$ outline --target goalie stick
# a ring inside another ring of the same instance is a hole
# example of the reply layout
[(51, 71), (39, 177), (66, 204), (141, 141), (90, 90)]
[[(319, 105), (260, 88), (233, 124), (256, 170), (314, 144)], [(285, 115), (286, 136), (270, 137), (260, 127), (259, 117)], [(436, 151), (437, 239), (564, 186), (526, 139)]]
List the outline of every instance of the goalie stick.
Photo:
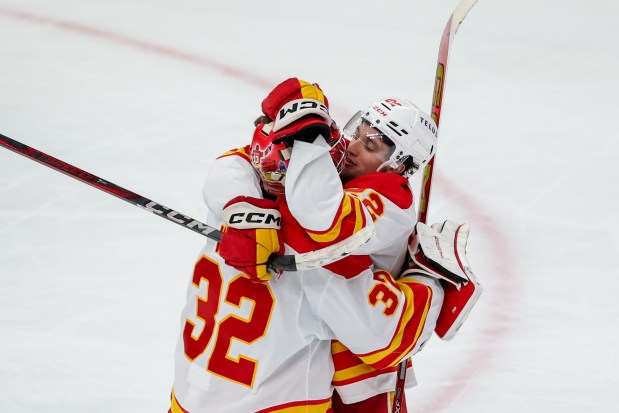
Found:
[[(0, 145), (10, 150), (92, 186), (102, 191), (112, 195), (170, 221), (216, 241), (220, 241), (222, 233), (214, 228), (152, 200), (96, 176), (90, 173), (15, 140), (4, 135), (0, 134)], [(269, 260), (269, 265), (277, 269), (288, 271), (295, 271), (319, 267), (340, 260), (368, 241), (372, 234), (372, 228), (365, 228), (346, 239), (328, 247), (306, 253), (291, 255), (272, 255)]]
[[(434, 90), (433, 95), (431, 116), (439, 127), (439, 123), (444, 91), (448, 60), (451, 44), (462, 22), (470, 10), (478, 0), (461, 0), (452, 13), (445, 26), (442, 36), (439, 49)], [(433, 173), (433, 168), (436, 154), (425, 167), (420, 197), (420, 203), (418, 215), (418, 222), (426, 223), (429, 200)], [(407, 360), (404, 360), (399, 363), (393, 405), (393, 413), (400, 413), (405, 402), (405, 390), (406, 370)]]

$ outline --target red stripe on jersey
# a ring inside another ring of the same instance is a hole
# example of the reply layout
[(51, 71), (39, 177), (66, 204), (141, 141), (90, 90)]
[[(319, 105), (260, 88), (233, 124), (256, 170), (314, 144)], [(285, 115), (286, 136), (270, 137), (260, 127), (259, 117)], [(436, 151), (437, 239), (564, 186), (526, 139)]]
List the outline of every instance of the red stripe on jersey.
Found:
[(350, 255), (342, 259), (331, 264), (324, 266), (324, 268), (338, 275), (342, 276), (346, 278), (352, 278), (371, 266), (372, 262), (369, 256), (360, 256)]
[(351, 236), (366, 226), (366, 220), (361, 201), (357, 198), (349, 194), (345, 194), (336, 213), (332, 223), (328, 229), (321, 231), (316, 231), (306, 230), (312, 239), (324, 246), (331, 245)]
[(356, 366), (363, 363), (354, 353), (340, 343), (338, 341), (340, 349), (336, 350), (334, 345), (332, 345), (332, 356), (334, 364), (334, 367), (336, 371), (345, 369)]
[[(350, 413), (392, 413), (393, 397), (394, 393), (392, 390), (391, 392), (379, 394), (358, 402), (350, 404), (344, 404), (336, 391), (333, 396), (333, 408), (335, 412)], [(405, 404), (404, 403), (398, 413), (406, 413), (408, 412)]]
[(385, 197), (400, 208), (405, 209), (410, 208), (413, 202), (413, 194), (407, 179), (400, 175), (394, 173), (376, 172), (363, 175), (348, 182), (344, 187), (345, 190), (350, 190), (354, 192), (360, 192), (368, 188), (373, 190)]
[(320, 400), (312, 400), (291, 402), (271, 407), (257, 411), (256, 413), (274, 413), (278, 412), (295, 413), (332, 413), (331, 404), (331, 398), (327, 398)]
[[(394, 373), (398, 370), (398, 366), (394, 366), (378, 370), (366, 364), (351, 351), (339, 342), (334, 340), (332, 346), (332, 356), (335, 370), (332, 384), (336, 386), (342, 386), (347, 385), (384, 374)], [(410, 358), (407, 362), (408, 367), (413, 366)]]
[(431, 302), (432, 296), (432, 289), (421, 283), (410, 280), (403, 279), (398, 281), (406, 297), (407, 303), (391, 342), (385, 347), (379, 350), (372, 352), (358, 355), (364, 362), (378, 369), (383, 369), (395, 365), (401, 361), (415, 346), (423, 329)]
[[(366, 366), (372, 370), (366, 373), (357, 375), (352, 375), (346, 378), (343, 378), (339, 380), (333, 380), (332, 383), (335, 386), (344, 386), (360, 382), (364, 380), (369, 379), (380, 376), (386, 374), (390, 374), (398, 372), (398, 365), (378, 370), (366, 365)], [(412, 368), (412, 363), (409, 358), (407, 361), (407, 368)]]
[[(398, 366), (393, 366), (379, 370), (367, 365), (353, 353), (339, 342), (334, 342), (332, 347), (333, 355), (332, 354), (335, 370), (332, 382), (333, 386), (343, 386), (355, 383), (382, 375), (394, 373), (398, 370)], [(412, 363), (410, 359), (407, 362), (407, 367), (411, 367)]]
[(343, 386), (353, 384), (368, 379), (383, 375), (384, 374), (389, 374), (397, 372), (399, 366), (394, 366), (384, 369), (379, 370), (375, 369), (370, 366), (364, 365), (371, 369), (364, 374), (352, 375), (348, 377), (337, 380), (335, 378), (331, 381), (334, 386)]
[[(278, 197), (278, 204), (282, 219), (281, 231), (282, 231), (284, 242), (299, 253), (304, 253), (320, 249), (332, 243), (322, 243), (314, 240), (310, 236), (291, 214), (283, 197)], [(348, 278), (352, 278), (371, 266), (372, 262), (369, 256), (365, 255), (350, 255), (340, 260), (325, 266), (326, 269), (338, 275)]]

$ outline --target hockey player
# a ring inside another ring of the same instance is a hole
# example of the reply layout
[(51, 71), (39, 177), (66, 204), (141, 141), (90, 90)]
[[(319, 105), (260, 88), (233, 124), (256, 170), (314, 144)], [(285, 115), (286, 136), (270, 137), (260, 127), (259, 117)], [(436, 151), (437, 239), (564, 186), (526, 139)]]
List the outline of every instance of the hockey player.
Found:
[[(362, 255), (348, 258), (328, 268), (285, 274), (267, 284), (252, 283), (250, 279), (269, 279), (263, 256), (283, 250), (276, 223), (280, 218), (288, 252), (301, 252), (332, 244), (374, 224), (374, 220), (387, 216), (384, 209), (397, 201), (399, 210), (412, 208), (412, 196), (409, 205), (405, 202), (407, 185), (403, 182), (388, 188), (386, 196), (371, 188), (354, 187), (338, 201), (336, 224), (325, 230), (312, 228), (312, 222), (299, 224), (292, 214), (299, 214), (299, 202), (272, 204), (265, 200), (245, 198), (235, 200), (233, 195), (243, 194), (262, 198), (261, 183), (252, 172), (247, 151), (239, 150), (221, 158), (214, 175), (223, 174), (228, 182), (219, 188), (220, 194), (208, 193), (210, 225), (223, 218), (230, 228), (223, 240), (231, 237), (240, 244), (249, 237), (253, 246), (247, 251), (222, 242), (222, 253), (242, 274), (225, 265), (213, 251), (215, 246), (209, 243), (198, 261), (188, 293), (183, 334), (177, 349), (177, 370), (172, 412), (239, 411), (295, 411), (326, 412), (329, 407), (330, 385), (333, 369), (329, 355), (330, 339), (338, 338), (346, 343), (374, 370), (393, 365), (418, 348), (428, 335), (422, 331), (429, 311), (436, 311), (438, 300), (431, 300), (435, 285), (426, 286), (414, 277), (396, 283), (387, 271), (370, 272), (368, 257)], [(256, 136), (269, 136), (272, 142), (290, 135), (303, 139), (319, 130), (323, 136), (329, 136), (330, 118), (319, 113), (324, 110), (318, 104), (308, 117), (306, 112), (286, 124), (279, 118), (265, 131), (266, 124), (257, 127)], [(294, 154), (307, 152), (309, 157), (291, 160), (287, 171), (289, 148), (283, 147), (276, 169), (268, 167), (271, 162), (259, 162), (268, 168), (259, 171), (263, 185), (281, 189), (283, 180), (287, 178), (286, 191), (305, 185), (302, 172), (297, 175), (297, 184), (289, 184), (296, 164), (302, 169), (325, 157), (296, 143)], [(372, 139), (367, 135), (358, 132), (357, 140), (351, 144), (351, 155), (357, 142), (363, 143), (364, 150), (374, 151)], [(400, 268), (404, 260), (386, 258), (390, 255), (383, 253), (381, 267)], [(326, 103), (326, 99), (317, 91), (297, 80), (301, 87), (313, 93), (311, 100)], [(322, 141), (316, 146), (334, 154), (333, 146)], [(353, 154), (348, 165), (351, 170), (360, 165)], [(382, 167), (395, 171), (401, 166), (394, 161)], [(376, 248), (381, 231), (377, 231), (372, 241)], [(279, 153), (274, 146), (262, 153)], [(280, 104), (274, 112), (266, 109), (276, 119)]]
[[(290, 209), (297, 220), (306, 229), (317, 245), (324, 246), (332, 244), (353, 234), (355, 229), (372, 227), (375, 232), (369, 243), (359, 249), (358, 254), (369, 254), (376, 268), (399, 275), (406, 256), (406, 240), (411, 234), (415, 225), (416, 217), (412, 194), (407, 178), (433, 156), (436, 137), (436, 128), (431, 118), (425, 115), (408, 101), (392, 98), (376, 102), (353, 117), (344, 129), (345, 134), (353, 140), (348, 147), (346, 162), (340, 176), (347, 183), (345, 192), (327, 156), (321, 161), (310, 159), (306, 163), (314, 169), (301, 172), (295, 171), (293, 161), (287, 175), (286, 193)], [(369, 411), (378, 411), (378, 406), (388, 407), (388, 392), (395, 387), (395, 367), (379, 370), (373, 369), (357, 358), (338, 341), (333, 346), (336, 371), (334, 379), (338, 394), (348, 403), (355, 403), (357, 410), (348, 405), (346, 411)], [(305, 155), (317, 149), (307, 145), (301, 152), (293, 150), (293, 156), (298, 153)], [(260, 147), (277, 147), (267, 137)], [(350, 263), (346, 260), (331, 267), (346, 268)], [(269, 175), (261, 172), (263, 183), (273, 181)], [(408, 382), (411, 387), (415, 382), (410, 368)], [(296, 247), (297, 239), (290, 241), (294, 248), (304, 251), (303, 247)], [(426, 328), (432, 325), (435, 315), (431, 314)], [(428, 280), (436, 290), (441, 290), (435, 281)], [(367, 215), (371, 218), (365, 223), (358, 222)], [(439, 305), (441, 297), (434, 297), (435, 304)], [(287, 150), (280, 143), (280, 152)], [(343, 406), (335, 410), (343, 411)]]
[[(395, 97), (372, 103), (366, 110), (358, 112), (345, 126), (344, 133), (351, 141), (348, 146), (346, 161), (339, 177), (324, 155), (324, 148), (301, 141), (295, 142), (292, 156), (300, 155), (306, 160), (296, 163), (291, 160), (286, 183), (286, 196), (291, 214), (320, 246), (326, 246), (352, 235), (355, 228), (373, 227), (374, 233), (369, 242), (357, 250), (356, 254), (368, 254), (372, 260), (376, 269), (385, 270), (391, 274), (399, 275), (405, 263), (407, 248), (406, 241), (412, 233), (416, 222), (413, 195), (407, 179), (433, 156), (436, 139), (436, 131), (433, 121), (410, 102)], [(338, 341), (333, 343), (333, 355), (335, 367), (334, 384), (337, 391), (334, 398), (334, 410), (338, 412), (389, 411), (390, 393), (395, 388), (396, 366), (377, 370), (362, 361)], [(439, 308), (442, 301), (442, 292), (439, 282), (424, 277), (423, 282), (433, 289), (432, 304)], [(428, 313), (422, 325), (430, 333), (437, 316), (436, 311)], [(407, 385), (412, 386), (416, 383), (412, 368), (408, 370)], [(347, 263), (343, 261), (338, 266), (346, 267)], [(360, 223), (364, 218), (368, 218), (366, 223)], [(341, 224), (348, 221), (348, 228)]]

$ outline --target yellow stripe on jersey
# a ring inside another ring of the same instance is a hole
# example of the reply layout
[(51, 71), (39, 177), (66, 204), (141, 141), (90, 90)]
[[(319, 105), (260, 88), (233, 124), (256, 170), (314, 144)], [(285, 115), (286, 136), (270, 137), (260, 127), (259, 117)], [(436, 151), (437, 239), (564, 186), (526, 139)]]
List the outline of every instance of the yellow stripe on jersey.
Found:
[(369, 379), (372, 380), (383, 375), (397, 372), (397, 366), (390, 367), (385, 369), (378, 370), (373, 367), (366, 364), (347, 348), (337, 341), (332, 341), (332, 355), (335, 372), (331, 383), (335, 386), (345, 386), (349, 384), (356, 383)]
[(342, 382), (347, 382), (353, 379), (361, 377), (376, 372), (375, 368), (361, 362), (358, 365), (344, 369), (340, 370), (335, 370), (332, 382), (335, 384)]
[[(363, 355), (358, 355), (361, 360), (368, 364), (380, 369), (395, 365), (405, 357), (414, 348), (423, 329), (430, 306), (432, 295), (431, 289), (418, 281), (411, 279), (404, 279), (397, 282), (406, 298), (406, 306), (402, 315), (396, 331), (389, 345), (381, 350)], [(411, 329), (414, 329), (414, 335), (411, 335)], [(412, 291), (415, 289), (416, 293)]]
[(393, 410), (395, 395), (395, 391), (390, 391), (388, 397), (388, 404), (387, 411), (392, 412)]
[(288, 403), (261, 410), (255, 413), (324, 413), (331, 412), (331, 408), (332, 402), (330, 398), (328, 399), (313, 401), (305, 401)]
[(332, 382), (336, 385), (356, 379), (364, 377), (375, 372), (377, 370), (362, 362), (359, 358), (340, 342), (336, 340), (333, 340), (331, 346), (332, 356), (335, 370)]
[(340, 353), (345, 351), (349, 351), (347, 347), (342, 344), (341, 342), (334, 340), (331, 345), (332, 354), (335, 354)]
[(250, 156), (248, 152), (248, 147), (243, 147), (241, 148), (233, 149), (226, 152), (218, 157), (218, 159), (221, 158), (234, 155), (240, 156), (248, 160), (250, 159)]
[(170, 413), (188, 413), (187, 411), (180, 406), (175, 396), (174, 391), (172, 391), (171, 398), (171, 404)]
[[(340, 209), (331, 227), (325, 231), (316, 232), (307, 230), (308, 235), (315, 241), (322, 243), (330, 243), (350, 236), (362, 229), (365, 224), (365, 219), (360, 200), (355, 197), (344, 195)], [(352, 222), (350, 220), (353, 216), (354, 213), (354, 218)], [(344, 222), (347, 217), (349, 220)]]

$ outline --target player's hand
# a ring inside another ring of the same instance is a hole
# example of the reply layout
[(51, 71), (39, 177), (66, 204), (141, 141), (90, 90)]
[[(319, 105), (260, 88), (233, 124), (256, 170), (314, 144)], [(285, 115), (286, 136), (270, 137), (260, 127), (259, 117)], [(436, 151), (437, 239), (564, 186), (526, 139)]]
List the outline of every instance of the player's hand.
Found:
[(290, 78), (276, 86), (262, 102), (262, 109), (264, 114), (273, 120), (272, 138), (274, 143), (287, 142), (291, 144), (293, 140), (301, 140), (312, 143), (318, 135), (322, 135), (327, 141), (330, 134), (330, 128), (333, 122), (330, 116), (328, 106), (328, 100), (317, 84), (311, 84), (297, 78)]
[(218, 252), (227, 264), (248, 275), (253, 282), (264, 282), (270, 280), (273, 275), (278, 276), (281, 272), (269, 267), (267, 263), (271, 254), (275, 253), (279, 254), (283, 253), (284, 246), (280, 231), (281, 216), (274, 201), (241, 196), (230, 201), (223, 209), (224, 222), (225, 224), (221, 240), (218, 247)]

